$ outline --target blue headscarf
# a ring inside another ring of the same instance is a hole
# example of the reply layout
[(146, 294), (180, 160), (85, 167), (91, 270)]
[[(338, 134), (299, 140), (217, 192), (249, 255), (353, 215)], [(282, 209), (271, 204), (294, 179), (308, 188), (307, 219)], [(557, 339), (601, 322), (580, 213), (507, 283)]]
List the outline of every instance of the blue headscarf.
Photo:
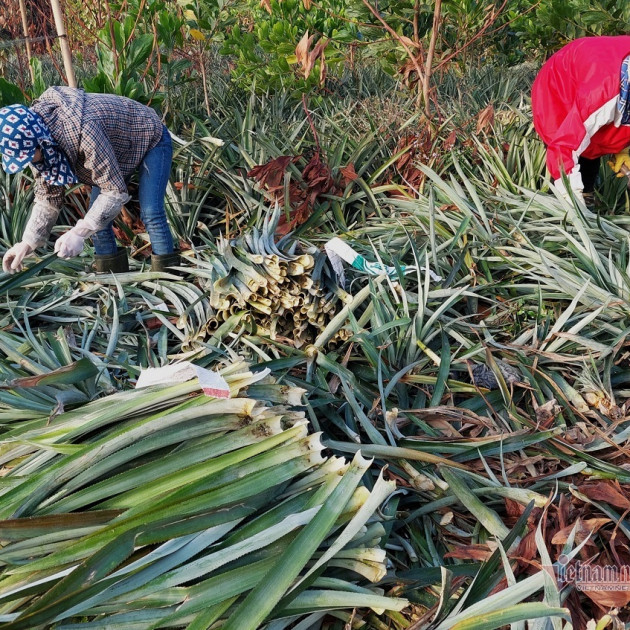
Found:
[[(43, 179), (50, 184), (60, 186), (77, 183), (78, 180), (66, 155), (52, 136), (46, 124), (36, 112), (25, 106), (16, 104), (0, 108), (0, 153), (2, 153), (2, 165), (5, 172), (13, 174), (21, 171), (29, 164), (40, 173)], [(41, 150), (42, 159), (36, 163), (32, 162), (38, 146)]]

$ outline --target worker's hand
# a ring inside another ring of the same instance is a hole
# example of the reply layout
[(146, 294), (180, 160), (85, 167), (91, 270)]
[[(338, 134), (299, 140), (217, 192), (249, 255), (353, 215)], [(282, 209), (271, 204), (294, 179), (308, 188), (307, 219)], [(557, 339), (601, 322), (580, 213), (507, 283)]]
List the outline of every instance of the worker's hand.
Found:
[(607, 162), (611, 169), (615, 172), (617, 177), (622, 177), (626, 175), (625, 171), (630, 170), (630, 148), (625, 148), (619, 153), (614, 156), (613, 160)]
[(55, 243), (54, 250), (60, 258), (68, 259), (79, 255), (83, 249), (85, 239), (95, 233), (96, 231), (90, 223), (84, 220), (79, 220), (76, 226), (59, 237)]
[(21, 271), (23, 267), (22, 264), (23, 259), (28, 255), (33, 252), (33, 248), (26, 242), (23, 241), (18, 243), (8, 250), (4, 255), (2, 263), (3, 271), (12, 274), (17, 271)]
[(55, 243), (54, 250), (60, 258), (68, 259), (79, 255), (83, 250), (85, 238), (80, 236), (74, 232), (74, 229), (71, 229), (58, 238)]

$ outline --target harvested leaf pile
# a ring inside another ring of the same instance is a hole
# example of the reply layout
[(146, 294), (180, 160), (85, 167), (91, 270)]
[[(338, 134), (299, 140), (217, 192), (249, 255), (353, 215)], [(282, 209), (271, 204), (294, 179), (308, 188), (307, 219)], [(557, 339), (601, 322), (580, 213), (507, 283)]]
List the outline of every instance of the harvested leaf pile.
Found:
[[(222, 370), (234, 398), (220, 400), (199, 394), (198, 381), (113, 394), (64, 414), (48, 424), (46, 416), (16, 425), (4, 436), (1, 523), (0, 621), (7, 630), (42, 628), (58, 622), (58, 628), (151, 628), (208, 627), (219, 619), (226, 630), (256, 629), (274, 609), (274, 616), (309, 616), (322, 605), (401, 610), (408, 602), (383, 596), (383, 591), (367, 586), (385, 575), (385, 552), (378, 544), (385, 531), (374, 513), (395, 487), (380, 476), (371, 491), (359, 484), (370, 463), (359, 455), (350, 464), (337, 457), (324, 457), (318, 434), (309, 434), (304, 413), (286, 406), (300, 402), (302, 390), (280, 386), (263, 372), (254, 376), (241, 361)], [(268, 404), (270, 398), (283, 404)]]
[[(329, 270), (324, 256), (313, 247), (310, 253), (295, 253), (297, 241), (287, 250), (274, 242), (271, 228), (261, 232), (254, 230), (234, 241), (221, 240), (218, 244), (218, 252), (209, 261), (210, 273), (201, 286), (209, 296), (209, 303), (214, 312), (207, 321), (206, 330), (210, 335), (232, 317), (242, 312), (243, 321), (252, 332), (260, 337), (283, 341), (299, 349), (312, 343), (351, 297), (328, 276)], [(341, 326), (328, 342), (328, 347), (333, 348), (347, 340), (352, 332)]]

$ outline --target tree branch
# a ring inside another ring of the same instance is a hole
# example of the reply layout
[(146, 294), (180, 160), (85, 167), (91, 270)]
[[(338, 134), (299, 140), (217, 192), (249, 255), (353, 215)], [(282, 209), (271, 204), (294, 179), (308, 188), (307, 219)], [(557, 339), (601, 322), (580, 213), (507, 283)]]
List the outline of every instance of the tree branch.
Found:
[(426, 60), (423, 84), (423, 93), (425, 112), (428, 119), (430, 116), (430, 103), (429, 94), (433, 60), (441, 21), (441, 10), (442, 0), (435, 0), (435, 4), (432, 29), (429, 47)]
[(404, 40), (380, 15), (376, 9), (372, 6), (368, 0), (362, 0), (363, 4), (367, 7), (376, 19), (380, 22), (383, 27), (391, 36), (394, 39), (403, 47), (414, 67), (418, 75), (418, 80), (424, 85), (424, 73), (419, 63), (416, 55), (411, 50)]

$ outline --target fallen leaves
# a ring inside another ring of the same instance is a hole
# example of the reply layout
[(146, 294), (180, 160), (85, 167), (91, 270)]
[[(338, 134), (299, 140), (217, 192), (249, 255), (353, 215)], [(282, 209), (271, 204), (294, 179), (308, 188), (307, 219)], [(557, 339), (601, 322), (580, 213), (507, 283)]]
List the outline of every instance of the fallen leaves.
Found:
[[(630, 592), (621, 585), (615, 588), (615, 568), (630, 567), (630, 544), (625, 531), (611, 515), (611, 509), (623, 514), (630, 509), (630, 487), (613, 479), (588, 480), (579, 475), (565, 479), (576, 492), (560, 491), (545, 511), (535, 507), (528, 516), (526, 528), (517, 545), (506, 551), (515, 576), (531, 575), (544, 568), (535, 536), (539, 527), (552, 560), (557, 561), (567, 548), (573, 549), (585, 543), (571, 562), (592, 568), (593, 572), (584, 574), (579, 578), (571, 576), (566, 582), (559, 581), (559, 587), (566, 590), (566, 605), (571, 611), (574, 627), (578, 630), (586, 630), (588, 619), (599, 619), (603, 613), (614, 607), (621, 609), (630, 603)], [(449, 544), (445, 558), (468, 562), (486, 562), (494, 550), (493, 542), (474, 537), (472, 541), (459, 535), (458, 516), (449, 524)], [(513, 528), (525, 508), (518, 502), (505, 497), (502, 519), (507, 527)], [(545, 461), (537, 455), (521, 453), (522, 459), (533, 463), (540, 475), (545, 468)], [(539, 421), (546, 412), (552, 416), (557, 412), (555, 401), (551, 400), (538, 408)], [(508, 458), (503, 456), (500, 466), (511, 480), (524, 477), (514, 477), (514, 468), (508, 469)], [(504, 582), (496, 588), (495, 593), (506, 587), (508, 583)], [(441, 514), (436, 514), (432, 517), (437, 521)]]
[(630, 591), (625, 591), (621, 590), (615, 591), (609, 591), (605, 590), (597, 591), (591, 591), (586, 589), (582, 589), (582, 593), (595, 603), (603, 611), (608, 611), (612, 608), (621, 608), (630, 602)]
[(177, 190), (180, 191), (184, 189), (184, 187), (188, 190), (192, 190), (196, 188), (195, 184), (189, 183), (185, 183), (181, 181), (177, 181), (173, 183), (173, 187)]
[(480, 135), (481, 133), (486, 131), (491, 130), (494, 125), (495, 113), (494, 106), (490, 104), (480, 112), (477, 119), (476, 135)]
[(628, 492), (623, 490), (617, 481), (600, 481), (600, 482), (585, 484), (580, 486), (580, 492), (585, 495), (591, 500), (601, 502), (607, 503), (612, 506), (624, 510), (630, 509), (630, 500), (628, 497)]
[(302, 171), (303, 186), (294, 185), (292, 199), (298, 202), (289, 219), (284, 215), (279, 222), (278, 233), (283, 234), (288, 233), (306, 221), (311, 213), (319, 196), (331, 192), (337, 187), (333, 179), (330, 168), (320, 158), (317, 152)]
[(394, 155), (401, 155), (394, 164), (395, 168), (403, 182), (411, 192), (419, 190), (425, 178), (425, 174), (418, 166), (419, 164), (432, 165), (438, 157), (435, 147), (435, 140), (428, 125), (417, 132), (404, 135), (399, 141), (394, 151)]
[(258, 182), (261, 187), (265, 188), (271, 192), (275, 192), (282, 184), (285, 172), (289, 164), (297, 162), (301, 156), (279, 156), (262, 165), (258, 165), (252, 168), (247, 174)]
[(398, 73), (401, 75), (403, 82), (410, 90), (414, 88), (418, 82), (419, 78), (417, 72), (418, 71), (417, 64), (420, 54), (416, 60), (406, 58), (405, 62), (398, 67)]
[(359, 177), (355, 170), (354, 164), (350, 163), (346, 167), (342, 167), (338, 170), (342, 176), (346, 181), (346, 185), (350, 182), (354, 181)]
[[(288, 182), (288, 200), (290, 207), (288, 214), (281, 217), (277, 231), (280, 236), (286, 234), (305, 222), (312, 213), (315, 206), (321, 199), (322, 195), (331, 194), (340, 194), (347, 184), (358, 177), (352, 164), (340, 169), (341, 181), (335, 179), (328, 164), (322, 160), (320, 153), (317, 151), (302, 170), (298, 177), (289, 177)], [(285, 175), (290, 164), (298, 164), (303, 156), (279, 156), (262, 165), (255, 166), (248, 172), (248, 176), (256, 180), (261, 188), (266, 192), (270, 201), (274, 204), (285, 205)]]
[(452, 150), (456, 143), (457, 139), (457, 133), (454, 129), (447, 137), (444, 141), (442, 147), (442, 151), (447, 152)]
[[(575, 537), (574, 544), (577, 545), (582, 543), (599, 530), (603, 526), (611, 522), (610, 518), (591, 518), (584, 520), (578, 519), (576, 523), (566, 526), (555, 533), (552, 538), (551, 543), (555, 545), (564, 545), (575, 530)], [(596, 546), (592, 539), (586, 543), (592, 546)]]
[(456, 547), (444, 555), (445, 558), (451, 558), (455, 559), (479, 561), (483, 562), (489, 559), (493, 552), (487, 544), (472, 544), (468, 545), (461, 545)]
[(549, 427), (562, 410), (555, 399), (551, 399), (542, 405), (538, 406), (535, 411), (537, 421), (541, 426), (545, 428)]

